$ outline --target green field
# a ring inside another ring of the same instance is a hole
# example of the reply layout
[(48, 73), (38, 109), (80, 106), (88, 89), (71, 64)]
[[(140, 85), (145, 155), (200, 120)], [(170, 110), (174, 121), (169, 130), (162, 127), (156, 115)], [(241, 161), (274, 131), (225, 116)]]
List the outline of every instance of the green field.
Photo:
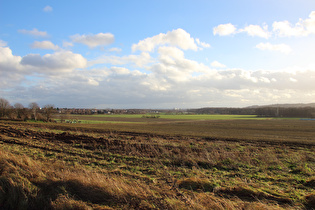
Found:
[[(267, 120), (273, 118), (261, 118), (254, 115), (200, 115), (168, 114), (122, 114), (104, 115), (106, 114), (96, 114), (94, 115), (68, 115), (66, 120), (75, 120), (76, 122), (80, 121), (80, 123), (90, 124), (97, 123), (95, 124), (102, 123), (115, 123), (119, 122), (132, 123), (157, 123), (170, 122), (193, 121), (216, 120)], [(55, 115), (55, 120), (60, 122), (59, 115)]]
[(107, 115), (103, 114), (105, 115), (70, 115), (79, 119), (87, 117), (106, 119), (107, 118), (111, 119), (112, 118), (122, 118), (131, 119), (148, 118), (156, 116), (158, 116), (158, 119), (162, 119), (185, 120), (223, 120), (244, 119), (270, 119), (268, 118), (259, 118), (255, 115), (218, 115), (220, 114), (212, 115), (199, 115), (179, 114), (151, 114), (153, 115), (147, 114), (123, 114)]

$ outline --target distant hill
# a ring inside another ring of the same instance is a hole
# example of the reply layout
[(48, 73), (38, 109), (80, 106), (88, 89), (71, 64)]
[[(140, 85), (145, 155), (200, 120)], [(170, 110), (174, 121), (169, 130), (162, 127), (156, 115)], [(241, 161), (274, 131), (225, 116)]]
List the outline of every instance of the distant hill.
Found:
[(288, 108), (298, 108), (311, 107), (315, 107), (315, 103), (297, 103), (295, 104), (279, 104), (263, 105), (256, 105), (245, 107), (246, 108), (260, 108), (271, 107)]

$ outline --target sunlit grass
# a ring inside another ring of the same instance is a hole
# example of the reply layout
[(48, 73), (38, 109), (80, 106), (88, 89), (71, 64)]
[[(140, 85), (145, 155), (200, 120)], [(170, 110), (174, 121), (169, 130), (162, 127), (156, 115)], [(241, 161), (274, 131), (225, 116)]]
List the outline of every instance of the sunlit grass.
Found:
[[(42, 209), (43, 206), (58, 209), (86, 209), (90, 208), (107, 209), (266, 209), (301, 209), (312, 206), (315, 196), (313, 191), (315, 170), (314, 142), (314, 122), (287, 120), (256, 121), (248, 120), (219, 120), (215, 121), (182, 122), (150, 126), (133, 123), (80, 124), (52, 123), (0, 122), (0, 164), (1, 168), (0, 183), (0, 206), (9, 207), (30, 206), (34, 209)], [(307, 146), (299, 144), (299, 139), (293, 145), (289, 140), (298, 138), (309, 139)], [(218, 137), (218, 139), (197, 137), (198, 133), (208, 131), (205, 135), (212, 137)], [(247, 139), (254, 140), (257, 135), (267, 141), (244, 141), (245, 133)], [(157, 132), (157, 128), (166, 135), (151, 135), (148, 131)], [(186, 136), (182, 133), (194, 129), (192, 136)], [(131, 128), (138, 132), (143, 127), (145, 133), (133, 133)], [(281, 144), (273, 144), (276, 137), (280, 139)], [(235, 141), (224, 140), (225, 136), (233, 138)], [(122, 126), (127, 132), (118, 132)], [(8, 191), (10, 186), (15, 186), (12, 191)], [(176, 136), (171, 135), (176, 129)], [(24, 203), (19, 203), (22, 197)]]

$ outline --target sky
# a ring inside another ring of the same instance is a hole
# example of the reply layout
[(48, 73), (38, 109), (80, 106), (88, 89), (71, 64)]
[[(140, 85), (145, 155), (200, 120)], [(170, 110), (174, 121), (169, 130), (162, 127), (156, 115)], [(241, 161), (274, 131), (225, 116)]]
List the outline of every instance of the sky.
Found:
[(42, 106), (49, 104), (62, 108), (142, 108), (161, 109), (215, 107), (244, 107), (254, 105), (289, 103), (315, 103), (315, 0), (309, 0), (192, 0), (96, 0), (90, 1), (66, 0), (0, 0), (0, 97), (8, 100), (11, 104), (20, 103), (27, 107), (32, 101)]

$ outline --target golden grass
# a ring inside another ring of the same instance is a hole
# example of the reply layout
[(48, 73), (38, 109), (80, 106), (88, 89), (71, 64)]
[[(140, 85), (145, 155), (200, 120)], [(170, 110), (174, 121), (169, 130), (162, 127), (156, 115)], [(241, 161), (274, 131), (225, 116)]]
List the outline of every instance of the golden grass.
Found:
[(56, 131), (56, 125), (44, 124), (36, 128), (32, 124), (0, 123), (0, 209), (185, 209), (300, 209), (312, 206), (314, 201), (315, 154), (312, 145), (308, 146), (288, 144), (284, 141), (280, 144), (261, 142), (210, 140), (201, 137), (144, 134), (139, 133), (99, 130), (75, 127), (77, 131), (59, 125)]

